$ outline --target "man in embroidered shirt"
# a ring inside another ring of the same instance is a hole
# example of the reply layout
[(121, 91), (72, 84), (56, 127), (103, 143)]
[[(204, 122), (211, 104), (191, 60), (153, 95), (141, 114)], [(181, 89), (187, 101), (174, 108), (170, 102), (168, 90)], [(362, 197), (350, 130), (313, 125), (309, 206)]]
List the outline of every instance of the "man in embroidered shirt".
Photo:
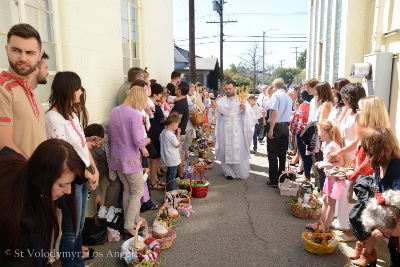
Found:
[(5, 47), (10, 65), (8, 71), (3, 71), (0, 75), (0, 149), (6, 146), (21, 154), (27, 158), (29, 158), (38, 145), (46, 139), (44, 119), (44, 114), (38, 96), (30, 86), (33, 78), (35, 78), (34, 73), (42, 56), (41, 47), (42, 45), (39, 33), (29, 24), (17, 24), (12, 27), (7, 35), (7, 44)]
[[(279, 177), (285, 169), (286, 157), (286, 152), (288, 148), (289, 136), (289, 125), (293, 102), (285, 90), (285, 85), (282, 78), (278, 78), (274, 80), (273, 85), (277, 91), (271, 96), (270, 111), (271, 109), (270, 117), (268, 121), (269, 127), (267, 142), (267, 147), (269, 167), (269, 180), (266, 184), (273, 187), (277, 187)], [(278, 164), (278, 158), (279, 160), (279, 167)]]

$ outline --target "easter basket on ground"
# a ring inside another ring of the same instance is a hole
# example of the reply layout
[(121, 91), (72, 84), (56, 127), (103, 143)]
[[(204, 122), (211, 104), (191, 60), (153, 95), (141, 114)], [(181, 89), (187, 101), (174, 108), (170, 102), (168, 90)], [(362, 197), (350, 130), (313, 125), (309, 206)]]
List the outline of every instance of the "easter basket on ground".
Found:
[[(284, 171), (280, 176), (278, 180), (279, 181), (278, 186), (280, 190), (280, 195), (289, 196), (295, 196), (297, 193), (299, 186), (299, 184), (293, 181), (295, 180), (297, 176), (294, 172), (288, 171)], [(282, 181), (283, 179), (283, 183)]]
[[(160, 249), (166, 249), (171, 247), (172, 246), (175, 239), (176, 238), (176, 234), (175, 230), (171, 229), (168, 229), (168, 236), (160, 238), (156, 238), (160, 245)], [(150, 228), (149, 231), (149, 235), (152, 236), (153, 236), (152, 228)]]
[(148, 235), (148, 227), (146, 222), (145, 224), (145, 228), (142, 234), (146, 237), (139, 236), (138, 232), (139, 228), (138, 226), (135, 231), (135, 235), (131, 238), (127, 240), (122, 244), (120, 258), (125, 261), (126, 264), (137, 264), (143, 261), (147, 261), (154, 262), (156, 261), (160, 253), (160, 245), (158, 241), (154, 238)]
[(174, 208), (173, 208), (166, 203), (166, 204), (163, 205), (156, 216), (158, 219), (164, 222), (167, 229), (173, 228), (177, 226), (180, 216), (179, 212)]
[[(208, 179), (209, 169), (205, 170), (206, 163), (204, 165), (199, 167), (195, 166), (195, 169), (193, 174), (191, 178), (190, 177), (191, 191), (192, 197), (197, 198), (204, 198), (207, 196), (210, 183), (209, 183)], [(206, 173), (206, 180), (203, 180), (203, 173)]]
[(190, 197), (189, 199), (189, 203), (179, 203), (179, 204), (177, 208), (178, 211), (181, 216), (189, 217), (191, 213), (195, 213), (194, 212), (192, 208), (192, 206), (190, 202)]
[(176, 182), (178, 183), (181, 180), (175, 181), (177, 180), (172, 180), (167, 183), (165, 187), (165, 201), (172, 207), (177, 208), (180, 203), (190, 203), (189, 199), (191, 194), (190, 189), (191, 191), (190, 180), (189, 181), (189, 186), (187, 189), (183, 189), (179, 188), (179, 186), (175, 189), (171, 191), (167, 191), (167, 186), (169, 183)]
[[(299, 187), (297, 191), (297, 196), (292, 196), (289, 202), (291, 207), (291, 211), (292, 215), (301, 218), (309, 219), (314, 218), (319, 218), (321, 214), (322, 205), (315, 197), (313, 192), (317, 192), (317, 191), (313, 184), (308, 182), (303, 182)], [(307, 195), (306, 194), (301, 198), (300, 195), (301, 190), (306, 183), (310, 185)]]
[[(339, 244), (339, 240), (338, 236), (334, 233), (325, 233), (325, 227), (323, 223), (319, 221), (316, 228), (315, 232), (302, 232), (302, 238), (304, 242), (305, 248), (307, 251), (318, 254), (323, 254), (332, 253), (335, 247)], [(320, 231), (320, 225), (322, 228), (322, 234)]]

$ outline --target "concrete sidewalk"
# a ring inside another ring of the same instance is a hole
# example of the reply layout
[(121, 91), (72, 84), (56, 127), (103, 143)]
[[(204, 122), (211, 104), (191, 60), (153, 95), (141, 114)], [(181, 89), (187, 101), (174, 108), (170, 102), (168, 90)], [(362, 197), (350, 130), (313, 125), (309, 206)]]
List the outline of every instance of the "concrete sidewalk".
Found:
[[(355, 242), (339, 244), (331, 254), (321, 255), (314, 254), (305, 250), (301, 234), (306, 231), (305, 225), (316, 220), (301, 219), (291, 215), (289, 205), (285, 203), (290, 197), (280, 195), (279, 189), (268, 187), (266, 183), (268, 179), (268, 161), (266, 155), (266, 148), (263, 144), (258, 150), (258, 155), (251, 155), (251, 171), (249, 179), (245, 180), (236, 179), (231, 181), (224, 178), (220, 164), (216, 161), (209, 174), (210, 187), (207, 198), (201, 199), (192, 198), (191, 202), (195, 213), (188, 218), (180, 218), (176, 229), (177, 236), (172, 247), (161, 251), (160, 259), (165, 260), (165, 267), (208, 266), (225, 267), (264, 266), (310, 266), (343, 267), (347, 262), (346, 253), (353, 249)], [(97, 254), (95, 259), (86, 262), (86, 266), (127, 266), (118, 259), (116, 252), (120, 252), (122, 241), (94, 247)], [(377, 245), (379, 261), (377, 266), (388, 266), (388, 250), (386, 244), (382, 242)], [(162, 204), (164, 191), (151, 191), (153, 201), (158, 204)], [(156, 211), (149, 211), (142, 214), (150, 224), (154, 218)]]

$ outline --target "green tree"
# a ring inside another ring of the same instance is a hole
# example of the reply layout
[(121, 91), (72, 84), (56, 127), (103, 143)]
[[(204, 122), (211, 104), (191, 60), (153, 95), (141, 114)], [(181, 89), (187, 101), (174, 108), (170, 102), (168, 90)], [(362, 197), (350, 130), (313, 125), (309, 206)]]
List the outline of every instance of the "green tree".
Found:
[(305, 49), (300, 55), (298, 59), (297, 60), (297, 65), (298, 69), (300, 69), (301, 70), (306, 68), (306, 61), (307, 53), (307, 49)]
[(284, 81), (286, 85), (290, 85), (296, 80), (297, 70), (296, 68), (286, 68), (280, 67), (276, 69), (275, 70), (273, 74), (268, 82), (271, 83), (272, 83), (275, 78), (282, 78)]
[(218, 60), (217, 59), (214, 70), (210, 72), (209, 81), (209, 86), (214, 92), (218, 92), (218, 81), (220, 77), (220, 69)]

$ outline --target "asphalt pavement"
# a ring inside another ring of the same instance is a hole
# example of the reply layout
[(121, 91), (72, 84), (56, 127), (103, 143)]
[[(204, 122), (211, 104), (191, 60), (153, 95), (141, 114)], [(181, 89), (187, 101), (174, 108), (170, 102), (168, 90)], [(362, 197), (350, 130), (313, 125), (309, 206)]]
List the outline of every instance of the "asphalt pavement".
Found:
[[(305, 266), (343, 267), (347, 262), (346, 253), (354, 248), (355, 243), (339, 244), (331, 254), (320, 255), (311, 253), (305, 250), (304, 243), (301, 236), (302, 232), (309, 231), (305, 227), (306, 223), (315, 222), (317, 219), (303, 219), (295, 217), (290, 213), (290, 205), (285, 203), (291, 198), (287, 196), (281, 196), (278, 188), (273, 188), (266, 185), (268, 178), (268, 163), (265, 145), (260, 145), (257, 155), (251, 155), (251, 171), (248, 180), (227, 180), (224, 176), (219, 162), (214, 162), (213, 166), (208, 175), (210, 185), (207, 197), (202, 199), (192, 198), (191, 203), (195, 212), (189, 218), (181, 217), (175, 229), (177, 236), (172, 247), (161, 251), (159, 259), (165, 261), (163, 267), (186, 267), (190, 266), (207, 267), (284, 266)], [(87, 266), (127, 266), (118, 257), (123, 240), (94, 247), (96, 258), (85, 262)], [(377, 245), (379, 260), (377, 266), (388, 266), (388, 256), (386, 244), (382, 242)], [(154, 203), (163, 204), (164, 191), (152, 191), (152, 198)], [(157, 211), (149, 211), (141, 214), (151, 224)]]

